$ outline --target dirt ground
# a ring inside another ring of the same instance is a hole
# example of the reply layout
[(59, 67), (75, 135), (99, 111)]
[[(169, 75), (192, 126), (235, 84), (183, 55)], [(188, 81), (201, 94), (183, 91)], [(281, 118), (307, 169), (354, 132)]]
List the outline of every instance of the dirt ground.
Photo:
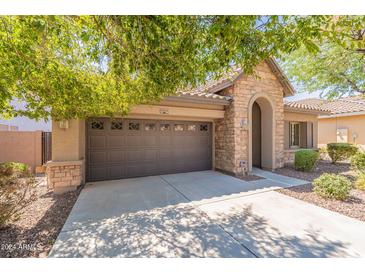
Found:
[(8, 225), (0, 230), (0, 257), (47, 257), (49, 252), (79, 195), (80, 189), (75, 191), (66, 193), (61, 195), (55, 195), (42, 183), (37, 188), (37, 200), (24, 209), (24, 212), (19, 220)]
[(312, 191), (313, 187), (311, 182), (322, 174), (325, 173), (334, 173), (343, 175), (347, 177), (353, 182), (356, 176), (355, 172), (350, 169), (350, 164), (346, 163), (332, 164), (328, 161), (320, 161), (314, 171), (310, 172), (295, 171), (293, 167), (286, 167), (276, 170), (276, 173), (283, 175), (308, 181), (308, 184), (279, 190), (278, 192), (316, 205), (342, 214), (365, 222), (365, 191), (361, 191), (356, 189), (352, 189), (348, 198), (344, 201), (335, 200), (322, 198)]

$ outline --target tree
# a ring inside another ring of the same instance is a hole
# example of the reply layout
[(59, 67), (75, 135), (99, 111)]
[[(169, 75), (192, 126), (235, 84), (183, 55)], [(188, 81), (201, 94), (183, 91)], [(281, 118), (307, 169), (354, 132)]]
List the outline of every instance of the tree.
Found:
[(349, 25), (346, 32), (348, 35), (341, 40), (332, 40), (328, 37), (322, 42), (318, 42), (318, 47), (312, 50), (302, 46), (298, 50), (286, 55), (283, 59), (282, 65), (288, 76), (298, 87), (299, 91), (308, 92), (322, 91), (322, 95), (330, 99), (346, 95), (352, 95), (358, 93), (365, 95), (365, 29), (360, 29), (365, 27), (364, 17), (360, 17), (355, 20), (362, 23), (362, 26), (356, 25)]
[[(52, 117), (58, 119), (83, 118), (94, 115), (103, 115), (126, 114), (131, 105), (156, 101), (179, 90), (195, 87), (210, 78), (217, 78), (231, 69), (233, 65), (242, 67), (246, 73), (252, 73), (255, 66), (268, 57), (278, 57), (296, 50), (303, 44), (308, 48), (315, 47), (314, 41), (327, 37), (333, 40), (342, 40), (338, 27), (343, 29), (353, 22), (350, 17), (344, 17), (334, 21), (331, 16), (1, 16), (0, 24), (0, 117), (24, 115), (35, 119)], [(11, 104), (15, 99), (26, 103), (25, 109), (17, 109)]]

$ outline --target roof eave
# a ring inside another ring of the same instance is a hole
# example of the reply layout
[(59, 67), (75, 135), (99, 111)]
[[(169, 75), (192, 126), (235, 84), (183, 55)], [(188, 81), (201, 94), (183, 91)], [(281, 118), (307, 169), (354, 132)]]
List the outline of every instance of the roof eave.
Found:
[(324, 115), (329, 113), (328, 111), (320, 110), (307, 109), (292, 107), (288, 106), (284, 106), (284, 111), (289, 112), (302, 113), (309, 114), (320, 115)]
[[(295, 93), (296, 93), (294, 88), (291, 84), (289, 80), (282, 69), (281, 69), (279, 65), (275, 60), (274, 58), (270, 58), (266, 60), (266, 61), (269, 66), (273, 71), (275, 75), (283, 86), (284, 90), (284, 97), (295, 95)], [(209, 89), (208, 92), (212, 93), (216, 93), (224, 89), (234, 85), (235, 83), (244, 73), (242, 70), (241, 72), (231, 79), (227, 80), (220, 84)]]
[(232, 100), (233, 99), (228, 100), (224, 99), (212, 98), (201, 97), (192, 95), (180, 95), (178, 96), (169, 96), (164, 98), (164, 101), (175, 102), (181, 102), (197, 104), (223, 105), (224, 106), (229, 105)]
[(322, 115), (318, 118), (323, 119), (330, 118), (343, 117), (354, 116), (365, 115), (365, 111), (355, 111), (357, 112), (352, 112), (338, 113), (323, 115)]
[(275, 60), (274, 58), (270, 58), (266, 60), (267, 63), (274, 72), (276, 76), (282, 84), (284, 88), (284, 97), (289, 96), (295, 95), (295, 93), (296, 93), (294, 88), (291, 84), (289, 80), (282, 69), (281, 69), (279, 65)]

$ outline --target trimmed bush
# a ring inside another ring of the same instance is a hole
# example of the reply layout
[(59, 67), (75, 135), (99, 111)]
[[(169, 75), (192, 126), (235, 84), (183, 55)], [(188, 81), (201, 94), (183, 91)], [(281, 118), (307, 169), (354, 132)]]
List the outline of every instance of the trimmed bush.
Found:
[(351, 144), (347, 143), (331, 143), (327, 144), (327, 151), (329, 156), (334, 164), (338, 162), (339, 161), (347, 160), (348, 159), (352, 156), (358, 151), (357, 147)]
[(359, 173), (359, 175), (355, 183), (355, 188), (360, 190), (365, 191), (365, 173)]
[(357, 152), (356, 154), (351, 157), (351, 164), (353, 168), (354, 169), (358, 172), (365, 173), (365, 153), (363, 152)]
[(21, 215), (24, 208), (34, 201), (36, 197), (36, 193), (35, 189), (36, 183), (35, 179), (29, 171), (28, 165), (20, 163), (7, 162), (5, 163), (0, 163), (0, 227), (1, 227), (12, 221), (15, 221), (19, 219)]
[(315, 193), (324, 198), (334, 199), (341, 200), (345, 200), (348, 196), (352, 186), (351, 182), (345, 177), (341, 175), (325, 173), (318, 178), (313, 181), (313, 189)]
[(319, 157), (319, 153), (317, 151), (311, 150), (300, 150), (295, 152), (294, 167), (296, 170), (305, 171), (312, 171), (318, 161)]

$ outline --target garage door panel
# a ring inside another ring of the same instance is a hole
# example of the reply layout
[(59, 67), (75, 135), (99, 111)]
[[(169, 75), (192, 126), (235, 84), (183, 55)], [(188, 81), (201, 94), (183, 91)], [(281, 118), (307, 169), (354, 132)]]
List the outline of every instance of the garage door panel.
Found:
[[(146, 176), (159, 174), (158, 165), (156, 162), (147, 162), (142, 164), (142, 172), (143, 176)], [(141, 171), (140, 169), (139, 171)]]
[(183, 172), (187, 172), (188, 168), (187, 170), (185, 161), (183, 161), (178, 159), (174, 161), (172, 166), (170, 174), (171, 173), (176, 173)]
[(126, 174), (125, 173), (124, 166), (120, 165), (115, 165), (117, 166), (111, 166), (107, 169), (109, 169), (109, 174), (111, 178), (115, 179), (125, 177)]
[(128, 150), (130, 151), (126, 151), (126, 162), (134, 162), (141, 161), (143, 160), (144, 152), (143, 150)]
[(174, 163), (172, 162), (174, 161), (167, 160), (169, 161), (164, 160), (160, 160), (159, 163), (159, 169), (162, 175), (163, 174), (171, 173), (172, 168)]
[(155, 135), (147, 135), (143, 136), (143, 145), (148, 146), (157, 146), (158, 144), (158, 137)]
[(210, 141), (209, 143), (210, 137), (208, 136), (198, 136), (197, 139), (198, 139), (198, 143), (201, 145), (206, 145), (210, 143)]
[(109, 152), (109, 161), (114, 162), (118, 162), (123, 163), (125, 159), (125, 152), (120, 150), (112, 150), (110, 151)]
[(185, 155), (185, 157), (192, 159), (193, 159), (199, 156), (199, 153), (197, 149), (195, 148), (188, 147), (188, 149), (187, 147), (184, 151)]
[(89, 161), (93, 163), (105, 163), (107, 160), (107, 152), (105, 151), (91, 151), (89, 154)]
[(167, 147), (171, 145), (172, 143), (172, 136), (170, 135), (162, 135), (161, 133), (160, 138), (160, 143), (159, 143), (161, 147), (166, 147), (167, 145)]
[(185, 150), (182, 146), (181, 148), (173, 148), (172, 151), (172, 158), (176, 160), (185, 161)]
[(171, 159), (172, 157), (172, 153), (171, 149), (167, 149), (161, 148), (159, 151), (159, 158), (162, 159)]
[(106, 148), (106, 136), (101, 136), (98, 135), (94, 136), (89, 136), (89, 148), (97, 149), (100, 148)]
[(125, 137), (120, 135), (111, 135), (109, 136), (108, 137), (108, 147), (111, 148), (119, 148), (124, 146), (125, 144)]
[(147, 161), (158, 161), (158, 151), (157, 149), (151, 150), (146, 149), (145, 151), (144, 149), (144, 160)]
[(143, 136), (140, 136), (132, 134), (130, 135), (125, 136), (125, 145), (128, 146), (142, 146), (143, 144)]
[(108, 175), (107, 168), (104, 166), (90, 166), (89, 169), (89, 177), (93, 179), (94, 180), (105, 180), (105, 179), (110, 177)]
[(127, 165), (125, 166), (126, 172), (126, 177), (137, 177), (153, 175), (158, 174), (158, 167), (157, 163), (145, 163), (139, 164), (141, 163), (132, 165)]
[(184, 172), (211, 169), (212, 153), (212, 145), (211, 124), (207, 123), (191, 122), (187, 121), (183, 122), (144, 120), (136, 120), (122, 119), (122, 125), (113, 124), (107, 119), (101, 119), (102, 123), (98, 123), (98, 118), (94, 118), (94, 128), (90, 125), (88, 126), (87, 139), (88, 142), (87, 147), (87, 180), (92, 181), (144, 176)]
[(180, 146), (184, 144), (186, 141), (186, 136), (182, 135), (182, 132), (181, 134), (180, 132), (181, 135), (177, 135), (179, 134), (177, 133), (176, 132), (172, 139), (172, 145), (176, 146)]

